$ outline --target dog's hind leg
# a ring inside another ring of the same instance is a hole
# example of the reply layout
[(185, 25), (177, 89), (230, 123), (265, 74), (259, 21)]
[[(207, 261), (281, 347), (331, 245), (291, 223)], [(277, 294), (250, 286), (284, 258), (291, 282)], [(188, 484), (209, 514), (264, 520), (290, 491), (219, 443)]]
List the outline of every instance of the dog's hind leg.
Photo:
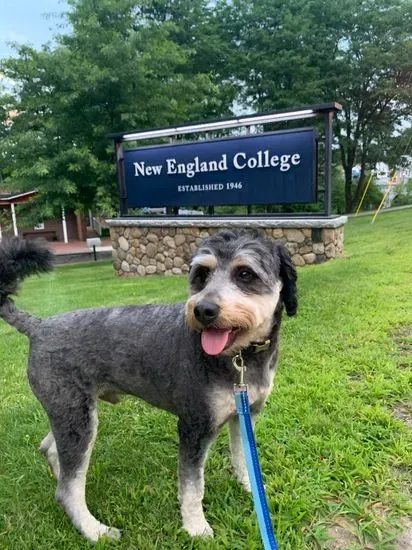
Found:
[(57, 480), (59, 479), (60, 471), (60, 467), (58, 454), (55, 440), (52, 432), (50, 431), (42, 441), (40, 445), (40, 452), (46, 456), (50, 467), (54, 475)]
[(213, 536), (213, 531), (206, 519), (203, 510), (202, 504), (204, 493), (204, 465), (206, 458), (208, 448), (215, 436), (209, 430), (199, 428), (199, 423), (194, 421), (189, 423), (185, 423), (179, 420), (178, 426), (180, 443), (179, 452), (179, 498), (184, 529), (192, 536)]
[(98, 422), (94, 399), (84, 394), (72, 395), (76, 392), (72, 388), (72, 392), (67, 392), (70, 397), (71, 402), (60, 402), (58, 407), (48, 411), (58, 453), (60, 468), (60, 474), (55, 497), (67, 513), (78, 530), (88, 539), (95, 542), (101, 537), (105, 536), (116, 539), (120, 538), (120, 531), (100, 523), (89, 511), (86, 503), (85, 494), (86, 477), (90, 459), (96, 435)]

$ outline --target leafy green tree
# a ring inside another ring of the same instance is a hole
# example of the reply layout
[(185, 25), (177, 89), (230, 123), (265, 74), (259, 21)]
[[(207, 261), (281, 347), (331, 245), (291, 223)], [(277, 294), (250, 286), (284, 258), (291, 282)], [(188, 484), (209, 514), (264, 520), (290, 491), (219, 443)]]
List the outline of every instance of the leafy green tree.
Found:
[[(233, 62), (233, 71), (243, 86), (242, 101), (258, 110), (274, 109), (321, 102), (338, 101), (343, 105), (342, 114), (337, 116), (335, 136), (345, 177), (345, 199), (346, 211), (351, 211), (356, 205), (366, 183), (366, 174), (375, 161), (377, 148), (384, 150), (395, 129), (402, 129), (401, 123), (410, 117), (412, 102), (412, 3), (408, 0), (311, 0), (293, 0), (286, 2), (279, 0), (235, 0), (219, 3), (227, 25), (232, 29), (231, 38), (236, 58)], [(354, 164), (361, 164), (361, 177), (355, 181), (351, 178)]]
[[(368, 172), (377, 160), (388, 160), (393, 165), (402, 140), (393, 131), (403, 134), (412, 104), (412, 5), (410, 0), (295, 0), (288, 2), (277, 0), (145, 0), (68, 0), (70, 10), (66, 15), (72, 31), (60, 36), (54, 49), (45, 47), (38, 51), (25, 46), (18, 49), (15, 57), (4, 61), (1, 69), (17, 84), (13, 99), (2, 96), (3, 112), (0, 116), (0, 169), (7, 186), (40, 189), (42, 211), (50, 216), (64, 203), (67, 207), (81, 209), (96, 207), (108, 213), (118, 203), (112, 144), (105, 137), (108, 132), (168, 125), (190, 120), (219, 117), (230, 114), (233, 105), (263, 110), (336, 100), (343, 104), (343, 113), (337, 117), (335, 140), (344, 176), (345, 210), (354, 209), (364, 188)], [(19, 112), (10, 126), (3, 114), (10, 110)], [(361, 164), (361, 177), (353, 180), (352, 171), (354, 164)]]
[(412, 179), (409, 179), (398, 186), (397, 190), (397, 194), (392, 202), (392, 206), (401, 206), (412, 205)]
[(208, 41), (201, 37), (206, 28), (199, 23), (212, 16), (206, 1), (185, 2), (118, 0), (69, 0), (71, 11), (66, 15), (73, 32), (60, 36), (55, 50), (44, 46), (40, 52), (28, 47), (19, 47), (16, 57), (3, 61), (3, 72), (17, 84), (13, 108), (19, 113), (8, 130), (4, 147), (9, 153), (6, 183), (23, 189), (36, 187), (40, 193), (39, 206), (45, 217), (55, 215), (61, 206), (82, 210), (93, 207), (108, 213), (118, 204), (113, 145), (106, 137), (107, 133), (129, 129), (168, 125), (184, 121), (229, 113), (233, 98), (231, 87), (222, 83), (220, 76), (207, 61)]
[(0, 105), (0, 191), (3, 187), (3, 183), (7, 172), (7, 168), (10, 163), (11, 152), (8, 149), (6, 145), (10, 123), (10, 117), (11, 107), (14, 102), (14, 98), (8, 95), (5, 90), (0, 88), (0, 96), (1, 100)]

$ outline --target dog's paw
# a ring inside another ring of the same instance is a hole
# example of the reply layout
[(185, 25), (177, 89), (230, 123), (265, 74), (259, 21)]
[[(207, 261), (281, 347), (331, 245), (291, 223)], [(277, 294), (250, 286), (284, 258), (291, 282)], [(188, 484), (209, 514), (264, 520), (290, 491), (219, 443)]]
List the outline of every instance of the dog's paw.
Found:
[(251, 493), (252, 493), (252, 490), (251, 485), (249, 479), (250, 478), (246, 478), (246, 479), (239, 480), (239, 482), (242, 486), (246, 492)]
[(122, 535), (121, 536), (121, 532), (119, 529), (112, 527), (107, 527), (107, 531), (105, 532), (103, 536), (105, 536), (111, 539), (116, 540), (120, 540)]
[(235, 470), (234, 475), (235, 477), (239, 483), (248, 493), (252, 492), (251, 486), (249, 478), (247, 471), (241, 472), (236, 472)]
[(121, 537), (121, 532), (118, 528), (110, 527), (98, 522), (95, 526), (86, 530), (84, 528), (82, 531), (84, 535), (88, 539), (93, 542), (98, 542), (98, 540), (104, 537), (114, 540), (119, 540)]
[(210, 526), (206, 520), (199, 522), (191, 522), (184, 525), (184, 529), (188, 532), (190, 536), (194, 537), (198, 536), (203, 537), (213, 537), (214, 535), (213, 529)]

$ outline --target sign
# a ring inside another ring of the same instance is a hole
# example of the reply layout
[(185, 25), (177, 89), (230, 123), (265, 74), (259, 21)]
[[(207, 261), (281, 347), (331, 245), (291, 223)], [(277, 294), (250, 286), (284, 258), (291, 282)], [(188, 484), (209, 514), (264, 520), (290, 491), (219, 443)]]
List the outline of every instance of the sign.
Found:
[(299, 203), (316, 203), (316, 148), (317, 132), (313, 127), (295, 130), (240, 137), (124, 150), (124, 168), (128, 208), (142, 207), (262, 204)]

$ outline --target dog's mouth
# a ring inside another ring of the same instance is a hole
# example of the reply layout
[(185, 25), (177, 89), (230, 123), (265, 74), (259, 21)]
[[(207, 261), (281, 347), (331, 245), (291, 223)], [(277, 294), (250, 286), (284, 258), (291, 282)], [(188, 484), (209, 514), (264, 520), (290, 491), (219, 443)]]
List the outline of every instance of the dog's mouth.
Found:
[(224, 350), (232, 345), (240, 329), (236, 328), (219, 328), (211, 326), (202, 330), (201, 335), (201, 342), (203, 350), (209, 355), (219, 355)]

